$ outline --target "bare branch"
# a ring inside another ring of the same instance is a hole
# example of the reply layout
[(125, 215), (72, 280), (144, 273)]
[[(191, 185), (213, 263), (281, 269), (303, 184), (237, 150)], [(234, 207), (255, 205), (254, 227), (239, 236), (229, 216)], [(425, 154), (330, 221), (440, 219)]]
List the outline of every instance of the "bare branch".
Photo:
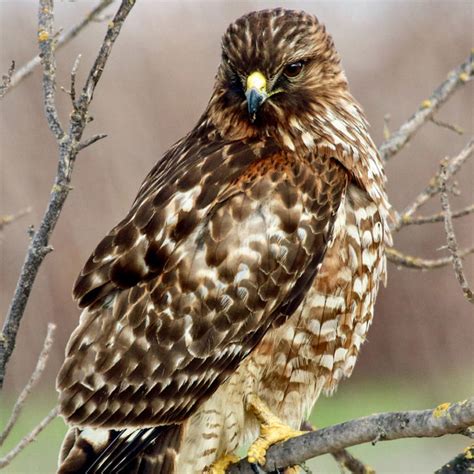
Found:
[(436, 117), (431, 117), (431, 122), (440, 127), (445, 128), (454, 132), (458, 134), (458, 135), (462, 135), (464, 134), (464, 130), (462, 128), (455, 124), (448, 123), (435, 118)]
[(384, 119), (383, 134), (384, 140), (389, 140), (391, 133), (389, 128), (389, 124), (391, 119), (391, 115), (390, 114), (386, 114), (384, 115)]
[[(90, 23), (96, 21), (100, 14), (107, 7), (114, 1), (112, 0), (101, 0), (94, 9), (93, 9), (76, 25), (66, 32), (60, 35), (57, 41), (55, 49), (58, 50), (69, 42), (74, 38)], [(41, 62), (40, 54), (23, 66), (12, 76), (10, 85), (3, 95), (4, 95), (17, 85), (24, 79), (30, 75)]]
[(60, 122), (55, 102), (56, 78), (56, 63), (54, 51), (55, 47), (55, 42), (53, 29), (54, 21), (54, 9), (52, 0), (44, 1), (40, 1), (40, 5), (38, 19), (38, 39), (40, 52), (41, 62), (43, 66), (43, 91), (45, 112), (49, 128), (59, 142), (64, 136), (63, 128)]
[[(392, 230), (397, 231), (401, 229), (406, 223), (410, 221), (412, 217), (417, 211), (421, 207), (432, 198), (440, 193), (441, 187), (440, 173), (439, 170), (429, 182), (428, 186), (416, 197), (412, 203), (408, 206), (398, 215), (394, 224)], [(474, 151), (474, 138), (471, 138), (467, 144), (463, 148), (458, 155), (447, 161), (447, 174), (449, 178), (458, 173), (462, 166)]]
[(27, 208), (22, 209), (14, 214), (0, 216), (0, 231), (2, 231), (6, 226), (10, 224), (31, 212), (31, 207), (27, 207)]
[[(342, 467), (346, 469), (350, 472), (354, 474), (373, 474), (374, 470), (370, 466), (366, 465), (362, 462), (353, 456), (350, 452), (343, 448), (339, 450), (332, 453), (331, 454), (338, 464)], [(301, 431), (314, 431), (317, 429), (308, 421), (304, 421), (301, 426)]]
[[(438, 268), (453, 264), (452, 256), (435, 259), (425, 259), (403, 253), (396, 249), (392, 248), (388, 248), (386, 251), (388, 260), (396, 265), (419, 270), (426, 270)], [(461, 259), (468, 255), (474, 253), (474, 246), (461, 250), (458, 254)]]
[(77, 145), (77, 151), (80, 151), (85, 148), (89, 146), (102, 139), (107, 137), (107, 134), (98, 134), (84, 140)]
[(4, 457), (0, 458), (0, 469), (10, 464), (15, 457), (24, 450), (26, 446), (33, 442), (42, 431), (46, 428), (49, 423), (57, 417), (58, 413), (58, 408), (54, 407), (49, 413), (30, 433), (26, 436), (8, 453)]
[(362, 462), (353, 456), (349, 451), (345, 449), (341, 449), (333, 453), (331, 453), (333, 457), (341, 467), (346, 469), (350, 472), (354, 474), (375, 474), (375, 472), (370, 466), (366, 465)]
[(23, 408), (27, 398), (39, 380), (45, 369), (47, 361), (49, 357), (51, 348), (54, 341), (54, 333), (56, 328), (56, 324), (49, 323), (45, 340), (35, 368), (29, 380), (17, 400), (14, 406), (9, 420), (4, 429), (0, 434), (0, 446), (1, 446), (11, 431), (19, 417)]
[(474, 304), (474, 293), (469, 287), (468, 283), (464, 274), (461, 257), (455, 234), (447, 189), (447, 182), (449, 175), (448, 166), (448, 162), (441, 164), (440, 177), (440, 194), (441, 204), (444, 216), (445, 230), (447, 237), (447, 246), (452, 258), (453, 267), (458, 281), (465, 297), (470, 303)]
[(92, 99), (93, 93), (103, 71), (113, 46), (119, 34), (124, 21), (135, 4), (135, 0), (123, 0), (113, 20), (108, 26), (107, 32), (94, 64), (90, 71), (86, 82), (76, 103), (77, 107), (71, 115), (68, 130), (66, 134), (58, 121), (54, 98), (55, 73), (53, 43), (53, 0), (40, 0), (39, 17), (39, 39), (44, 69), (43, 79), (47, 119), (50, 127), (57, 139), (59, 156), (57, 172), (46, 211), (41, 222), (30, 243), (10, 307), (0, 337), (0, 389), (3, 384), (6, 365), (13, 351), (19, 326), (25, 310), (30, 293), (46, 251), (50, 249), (49, 240), (71, 188), (70, 184), (75, 160), (83, 133), (88, 120), (88, 107)]
[(392, 133), (389, 139), (385, 141), (379, 148), (379, 152), (383, 160), (387, 161), (404, 147), (425, 122), (431, 119), (440, 106), (446, 102), (453, 93), (463, 85), (473, 78), (474, 74), (474, 53), (471, 51), (470, 55), (464, 63), (450, 72), (447, 79), (434, 91), (428, 100), (423, 101), (418, 109), (396, 132)]
[(460, 170), (462, 166), (472, 154), (474, 151), (474, 136), (469, 141), (457, 155), (451, 159), (447, 160), (446, 166), (447, 180), (453, 176)]
[[(403, 218), (403, 226), (412, 225), (421, 225), (429, 223), (433, 223), (444, 222), (444, 216), (442, 212), (441, 212), (428, 216), (419, 216), (417, 217), (407, 216)], [(474, 204), (470, 205), (456, 211), (452, 212), (452, 218), (459, 218), (474, 213)]]
[(76, 103), (75, 105), (76, 97), (76, 77), (80, 61), (82, 55), (80, 54), (79, 53), (73, 65), (73, 67), (71, 71), (71, 76), (70, 89), (69, 91), (62, 87), (61, 88), (63, 91), (70, 95), (70, 96), (74, 110), (76, 107)]
[(2, 76), (2, 81), (0, 85), (0, 99), (4, 97), (11, 86), (12, 78), (15, 68), (15, 61), (12, 61), (9, 69), (6, 74)]
[[(300, 463), (312, 458), (348, 447), (365, 443), (415, 437), (437, 437), (449, 434), (461, 434), (465, 429), (474, 424), (474, 397), (461, 402), (443, 404), (434, 409), (376, 414), (353, 420), (305, 434), (273, 446), (268, 450), (264, 469), (270, 472)], [(244, 459), (230, 466), (227, 472), (231, 474), (254, 474), (251, 465)]]

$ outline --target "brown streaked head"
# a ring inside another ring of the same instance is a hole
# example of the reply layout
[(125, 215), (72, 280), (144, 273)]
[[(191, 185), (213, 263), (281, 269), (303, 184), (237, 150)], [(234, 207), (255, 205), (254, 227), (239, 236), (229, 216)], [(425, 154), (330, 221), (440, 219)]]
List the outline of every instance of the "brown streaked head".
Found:
[(222, 40), (222, 60), (218, 71), (215, 91), (210, 103), (208, 111), (212, 121), (224, 128), (223, 133), (232, 133), (233, 129), (246, 130), (246, 135), (267, 134), (273, 128), (286, 125), (285, 118), (291, 116), (313, 116), (319, 101), (327, 102), (340, 91), (348, 89), (346, 79), (340, 65), (340, 60), (332, 40), (316, 17), (306, 12), (280, 9), (253, 12), (241, 17), (229, 26)]

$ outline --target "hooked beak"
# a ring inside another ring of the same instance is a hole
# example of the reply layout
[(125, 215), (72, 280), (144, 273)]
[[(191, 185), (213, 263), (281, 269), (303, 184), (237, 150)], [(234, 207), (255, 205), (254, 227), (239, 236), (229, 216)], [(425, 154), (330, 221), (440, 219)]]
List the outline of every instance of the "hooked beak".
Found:
[(257, 71), (252, 73), (247, 77), (246, 86), (246, 90), (245, 94), (247, 99), (248, 112), (250, 116), (250, 120), (253, 122), (255, 121), (257, 112), (259, 108), (268, 97), (268, 93), (266, 87), (266, 80), (262, 73)]

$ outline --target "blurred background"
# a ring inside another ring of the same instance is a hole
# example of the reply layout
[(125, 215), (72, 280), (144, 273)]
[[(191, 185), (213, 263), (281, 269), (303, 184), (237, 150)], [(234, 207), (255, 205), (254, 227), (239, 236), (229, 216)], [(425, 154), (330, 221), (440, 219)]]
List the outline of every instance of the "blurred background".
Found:
[[(90, 111), (94, 118), (85, 135), (106, 132), (109, 137), (79, 153), (71, 192), (51, 241), (55, 251), (46, 257), (29, 301), (0, 400), (0, 428), (6, 421), (13, 403), (32, 372), (42, 346), (48, 321), (56, 322), (58, 329), (48, 368), (11, 437), (0, 452), (4, 453), (44, 417), (55, 402), (54, 378), (63, 357), (65, 344), (80, 314), (71, 298), (71, 288), (78, 272), (101, 237), (124, 216), (143, 178), (168, 147), (192, 128), (207, 104), (220, 58), (220, 38), (229, 23), (249, 10), (279, 6), (304, 9), (317, 15), (334, 37), (354, 95), (362, 103), (372, 127), (372, 136), (379, 145), (383, 140), (383, 115), (391, 114), (390, 126), (394, 131), (426, 99), (452, 68), (464, 61), (473, 45), (474, 4), (470, 1), (421, 2), (395, 1), (279, 2), (261, 1), (139, 1), (126, 22), (97, 90)], [(374, 322), (352, 378), (343, 382), (335, 396), (317, 403), (312, 419), (319, 427), (379, 411), (429, 408), (446, 401), (466, 398), (473, 394), (474, 318), (472, 307), (464, 300), (451, 267), (424, 272), (389, 267), (388, 287), (380, 292)], [(57, 163), (57, 148), (43, 115), (41, 73), (38, 69), (0, 102), (0, 215), (13, 213), (31, 205), (32, 213), (5, 228), (0, 235), (0, 323), (8, 308), (28, 243), (27, 226), (38, 225), (46, 206)], [(462, 136), (430, 123), (387, 166), (389, 196), (396, 209), (401, 210), (426, 186), (444, 156), (457, 154), (474, 131), (472, 82), (457, 92), (436, 118), (459, 125), (466, 133)], [(358, 447), (351, 450), (381, 473), (430, 473), (465, 447), (467, 440), (454, 436), (440, 439), (399, 441)], [(37, 53), (36, 1), (0, 1), (0, 73), (6, 73), (13, 58), (19, 68)], [(57, 54), (58, 105), (64, 124), (71, 110), (69, 98), (59, 87), (69, 88), (69, 73), (77, 55), (83, 53), (77, 81), (82, 84), (104, 35), (107, 23), (97, 21)], [(53, 473), (60, 442), (66, 428), (59, 418), (3, 472), (15, 473)], [(411, 254), (433, 259), (444, 255), (445, 236), (442, 224), (409, 227), (395, 235), (395, 247)], [(66, 30), (80, 21), (96, 2), (56, 2), (56, 26)], [(451, 199), (453, 210), (474, 202), (474, 169), (472, 159), (458, 178), (461, 195)], [(472, 245), (474, 216), (455, 221), (460, 246)], [(336, 473), (340, 470), (328, 455), (307, 464), (317, 473)], [(474, 283), (473, 256), (464, 261), (467, 278)], [(424, 215), (439, 211), (438, 199), (422, 210)]]

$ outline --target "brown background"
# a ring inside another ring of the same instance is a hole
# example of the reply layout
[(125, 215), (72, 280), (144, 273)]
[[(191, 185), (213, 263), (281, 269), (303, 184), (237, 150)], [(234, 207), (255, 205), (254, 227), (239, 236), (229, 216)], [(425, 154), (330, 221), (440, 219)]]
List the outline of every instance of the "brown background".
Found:
[[(249, 10), (280, 5), (284, 2), (181, 2), (141, 1), (132, 12), (115, 47), (90, 109), (94, 119), (85, 136), (104, 131), (109, 137), (79, 154), (73, 179), (74, 186), (51, 242), (55, 249), (42, 266), (19, 333), (17, 348), (8, 367), (6, 395), (17, 394), (30, 374), (40, 350), (48, 320), (58, 324), (57, 337), (43, 388), (49, 395), (69, 334), (76, 325), (79, 312), (70, 297), (73, 281), (96, 243), (125, 214), (144, 176), (166, 149), (194, 125), (211, 94), (214, 75), (219, 59), (219, 40), (228, 23)], [(289, 2), (285, 5), (315, 13), (331, 32), (343, 60), (352, 91), (365, 108), (376, 143), (382, 142), (383, 115), (390, 113), (392, 130), (406, 120), (452, 68), (466, 59), (473, 44), (473, 4), (469, 2)], [(353, 376), (340, 390), (351, 390), (351, 384), (377, 383), (423, 387), (427, 406), (438, 402), (437, 391), (459, 394), (455, 384), (471, 376), (474, 357), (474, 317), (471, 306), (463, 299), (451, 267), (427, 272), (400, 270), (390, 264), (388, 288), (381, 291), (372, 328)], [(0, 245), (0, 321), (6, 313), (28, 242), (26, 226), (40, 222), (54, 176), (57, 157), (56, 146), (42, 113), (41, 74), (37, 71), (5, 97), (0, 104), (0, 215), (32, 205), (33, 213), (3, 230)], [(410, 145), (387, 165), (390, 200), (399, 211), (411, 201), (437, 170), (440, 158), (458, 152), (474, 131), (472, 83), (465, 85), (439, 113), (437, 118), (458, 124), (466, 131), (463, 137), (428, 123)], [(36, 2), (0, 1), (0, 72), (6, 72), (12, 58), (21, 66), (36, 53)], [(58, 84), (68, 87), (70, 69), (78, 53), (82, 53), (79, 84), (92, 62), (105, 30), (104, 22), (92, 24), (86, 31), (58, 53)], [(441, 256), (445, 239), (442, 224), (408, 228), (395, 236), (396, 248), (428, 258)], [(75, 3), (58, 2), (56, 24), (68, 30), (94, 3), (83, 1)], [(474, 201), (472, 159), (458, 180), (463, 194), (451, 200), (454, 209)], [(456, 222), (459, 243), (464, 247), (473, 242), (473, 216)], [(64, 123), (71, 109), (67, 95), (58, 90), (57, 100)], [(465, 262), (467, 277), (474, 282), (472, 256)], [(473, 392), (473, 381), (468, 379), (464, 397)], [(437, 199), (423, 213), (440, 210)]]

